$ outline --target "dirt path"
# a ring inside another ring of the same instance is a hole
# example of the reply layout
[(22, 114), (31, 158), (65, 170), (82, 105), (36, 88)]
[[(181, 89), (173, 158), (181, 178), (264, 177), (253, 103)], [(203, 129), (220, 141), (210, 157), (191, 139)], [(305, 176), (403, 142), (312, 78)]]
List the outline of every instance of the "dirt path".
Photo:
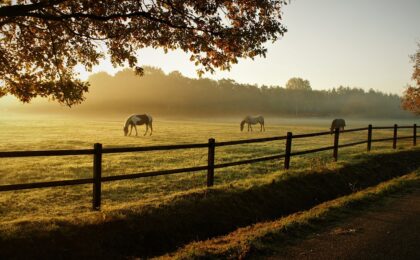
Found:
[(417, 187), (412, 193), (400, 195), (395, 195), (387, 202), (381, 205), (375, 206), (317, 234), (313, 234), (305, 239), (288, 246), (280, 248), (279, 252), (272, 256), (266, 258), (271, 259), (420, 259), (420, 187)]

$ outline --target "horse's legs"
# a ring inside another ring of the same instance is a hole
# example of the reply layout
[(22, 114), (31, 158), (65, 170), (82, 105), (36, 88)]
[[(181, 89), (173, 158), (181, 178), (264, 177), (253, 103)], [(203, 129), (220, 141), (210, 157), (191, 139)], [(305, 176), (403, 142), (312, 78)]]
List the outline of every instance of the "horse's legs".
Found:
[(146, 124), (146, 130), (144, 134), (144, 136), (147, 134), (148, 130), (148, 124)]
[(150, 137), (152, 134), (153, 130), (152, 123), (150, 123), (150, 128), (151, 132), (150, 130)]
[(131, 136), (133, 126), (131, 125), (130, 124), (130, 129), (129, 136)]
[(252, 126), (253, 125), (249, 124), (251, 131), (252, 132), (253, 131)]
[(136, 125), (134, 125), (134, 127), (136, 131), (136, 136), (138, 136), (138, 133)]

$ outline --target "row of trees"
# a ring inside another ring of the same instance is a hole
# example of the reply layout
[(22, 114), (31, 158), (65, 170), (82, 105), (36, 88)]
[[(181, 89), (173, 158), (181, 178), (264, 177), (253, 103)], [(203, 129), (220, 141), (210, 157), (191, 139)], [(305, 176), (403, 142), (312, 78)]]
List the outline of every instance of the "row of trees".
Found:
[[(29, 102), (36, 97), (46, 97), (68, 106), (83, 103), (90, 84), (76, 78), (75, 66), (80, 64), (89, 70), (108, 54), (114, 66), (127, 65), (139, 74), (144, 74), (144, 69), (137, 66), (137, 51), (148, 46), (165, 49), (180, 49), (189, 54), (191, 59), (198, 67), (197, 73), (201, 75), (206, 71), (212, 72), (217, 68), (228, 69), (240, 59), (266, 55), (267, 50), (264, 44), (268, 41), (276, 41), (287, 32), (282, 22), (282, 9), (290, 1), (278, 0), (244, 1), (156, 1), (139, 0), (103, 1), (81, 0), (77, 1), (0, 1), (0, 96), (12, 95), (23, 102)], [(210, 114), (225, 113), (275, 113), (301, 115), (331, 115), (400, 116), (404, 114), (401, 110), (398, 96), (372, 91), (365, 92), (359, 89), (342, 87), (328, 91), (312, 91), (308, 81), (296, 78), (289, 81), (285, 88), (264, 86), (260, 89), (251, 85), (241, 85), (229, 80), (213, 81), (206, 79), (194, 80), (186, 78), (176, 72), (166, 76), (159, 70), (148, 68), (148, 76), (142, 79), (133, 79), (133, 73), (125, 71), (113, 78), (106, 75), (101, 75), (112, 82), (112, 87), (108, 83), (95, 85), (103, 80), (98, 75), (92, 78), (92, 93), (97, 93), (97, 97), (89, 96), (90, 101), (79, 109), (108, 108), (110, 103), (118, 107), (117, 111), (131, 111), (154, 110), (169, 113), (206, 113)], [(412, 77), (417, 85), (407, 87), (402, 104), (404, 109), (420, 114), (420, 47), (412, 58), (414, 71)], [(116, 96), (103, 95), (103, 87)], [(121, 86), (119, 80), (125, 82), (130, 79), (129, 85)]]
[[(240, 84), (230, 79), (214, 80), (205, 78), (193, 79), (185, 77), (180, 73), (175, 71), (167, 75), (161, 69), (150, 67), (145, 67), (145, 75), (141, 77), (136, 76), (131, 69), (124, 70), (112, 76), (104, 72), (92, 75), (89, 80), (91, 84), (91, 88), (84, 103), (73, 108), (71, 110), (87, 113), (113, 113), (124, 114), (146, 112), (163, 115), (211, 116), (257, 114), (291, 116), (324, 116), (397, 117), (410, 116), (400, 108), (400, 99), (399, 95), (387, 94), (375, 90), (364, 91), (363, 89), (346, 87), (341, 86), (330, 90), (312, 90), (309, 81), (298, 78), (293, 78), (287, 83), (285, 88), (278, 86), (260, 86), (245, 84)], [(49, 104), (50, 109), (56, 106)]]

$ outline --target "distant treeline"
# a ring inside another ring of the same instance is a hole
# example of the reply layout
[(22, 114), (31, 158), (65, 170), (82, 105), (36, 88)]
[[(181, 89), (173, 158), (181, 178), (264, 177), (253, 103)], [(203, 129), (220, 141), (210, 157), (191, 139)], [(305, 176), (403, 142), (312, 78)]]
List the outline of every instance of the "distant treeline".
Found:
[(393, 94), (387, 94), (373, 90), (365, 91), (359, 88), (353, 88), (341, 86), (328, 90), (297, 89), (285, 88), (278, 86), (260, 86), (245, 84), (240, 84), (230, 79), (214, 80), (205, 78), (201, 79), (193, 79), (185, 77), (180, 72), (173, 72), (167, 75), (159, 68), (145, 67), (145, 75), (141, 77), (137, 76), (130, 70), (124, 70), (112, 76), (104, 72), (92, 75), (89, 79), (91, 86), (85, 102), (73, 109), (87, 113), (102, 113), (125, 114), (146, 112), (155, 114), (171, 116), (175, 115), (198, 116), (221, 116), (255, 114), (260, 114), (276, 116), (318, 116), (339, 117), (343, 116), (368, 117), (407, 117), (412, 116), (400, 108), (400, 96)]

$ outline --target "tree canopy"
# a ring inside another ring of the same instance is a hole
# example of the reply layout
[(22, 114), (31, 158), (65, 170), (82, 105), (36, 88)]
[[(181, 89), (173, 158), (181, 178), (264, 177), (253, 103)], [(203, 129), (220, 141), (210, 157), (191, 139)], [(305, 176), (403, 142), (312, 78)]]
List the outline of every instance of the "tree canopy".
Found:
[(404, 93), (404, 95), (402, 101), (402, 106), (403, 108), (412, 112), (416, 114), (420, 115), (420, 41), (418, 44), (418, 48), (415, 54), (411, 56), (411, 60), (413, 63), (413, 69), (412, 78), (415, 82), (416, 86), (408, 86)]
[(301, 78), (294, 77), (294, 78), (289, 79), (287, 83), (286, 84), (286, 89), (295, 90), (311, 90), (310, 82)]
[[(137, 51), (145, 47), (161, 48), (165, 50), (180, 49), (190, 54), (190, 60), (198, 66), (197, 72), (200, 76), (206, 71), (213, 72), (215, 68), (228, 69), (241, 58), (252, 58), (256, 56), (265, 56), (267, 50), (263, 44), (268, 41), (275, 41), (287, 31), (282, 24), (282, 8), (287, 2), (282, 0), (261, 0), (257, 1), (241, 0), (227, 1), (217, 0), (203, 1), (181, 0), (77, 0), (0, 0), (0, 97), (9, 94), (13, 95), (25, 103), (37, 96), (47, 97), (69, 106), (82, 102), (84, 98), (84, 93), (88, 91), (89, 83), (78, 80), (74, 69), (77, 64), (81, 64), (89, 70), (108, 54), (114, 66), (127, 65), (142, 75), (143, 71), (138, 64)], [(105, 54), (103, 46), (108, 48)]]
[(372, 89), (368, 91), (358, 88), (341, 86), (328, 90), (316, 90), (298, 91), (278, 86), (261, 86), (246, 84), (241, 84), (231, 79), (212, 80), (207, 78), (194, 79), (186, 77), (177, 71), (166, 74), (159, 68), (144, 66), (144, 77), (137, 77), (131, 69), (122, 70), (113, 76), (103, 72), (94, 74), (88, 79), (91, 84), (90, 91), (86, 95), (86, 101), (76, 107), (69, 109), (50, 102), (35, 102), (30, 106), (22, 106), (8, 107), (9, 111), (28, 113), (45, 113), (50, 114), (59, 113), (75, 113), (87, 116), (115, 116), (120, 118), (135, 111), (146, 111), (158, 117), (184, 116), (189, 117), (205, 117), (209, 116), (226, 117), (242, 117), (248, 114), (262, 114), (266, 116), (330, 117), (335, 118), (340, 117), (401, 118), (413, 116), (400, 108), (400, 96), (392, 94), (386, 94)]

